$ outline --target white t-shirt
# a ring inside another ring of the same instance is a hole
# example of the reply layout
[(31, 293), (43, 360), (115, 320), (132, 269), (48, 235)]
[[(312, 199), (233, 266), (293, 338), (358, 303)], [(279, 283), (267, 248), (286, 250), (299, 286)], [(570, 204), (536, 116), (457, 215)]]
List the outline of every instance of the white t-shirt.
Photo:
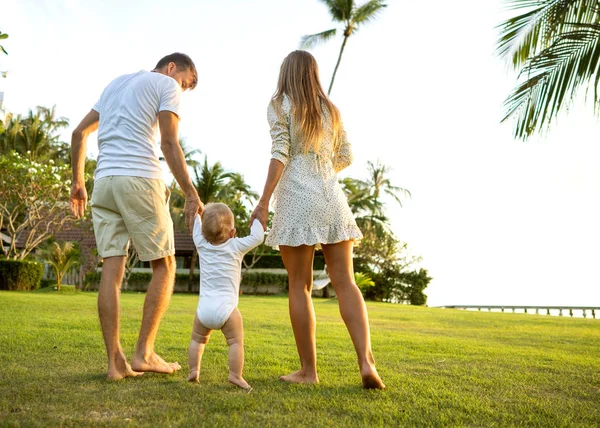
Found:
[[(200, 216), (196, 215), (193, 233), (193, 239), (198, 251), (200, 266), (200, 307), (205, 306), (208, 310), (212, 307), (218, 309), (223, 305), (231, 304), (232, 309), (237, 306), (241, 276), (241, 265), (244, 254), (263, 243), (265, 230), (257, 219), (252, 223), (250, 236), (242, 238), (231, 238), (221, 244), (215, 245), (208, 242), (202, 234), (202, 229)], [(225, 320), (230, 315), (226, 313)]]
[(111, 82), (105, 89), (93, 109), (99, 113), (98, 145), (99, 149), (95, 179), (115, 175), (162, 179), (162, 171), (157, 150), (158, 112), (163, 111), (170, 111), (178, 115), (181, 93), (180, 85), (172, 78), (159, 73), (142, 71), (132, 74), (122, 75)]

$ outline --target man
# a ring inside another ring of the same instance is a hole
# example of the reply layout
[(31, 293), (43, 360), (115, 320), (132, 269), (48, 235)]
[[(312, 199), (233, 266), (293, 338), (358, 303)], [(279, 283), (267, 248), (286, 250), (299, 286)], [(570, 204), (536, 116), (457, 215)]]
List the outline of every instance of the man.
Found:
[[(147, 372), (171, 373), (181, 368), (179, 364), (166, 362), (154, 352), (154, 344), (160, 321), (168, 305), (174, 284), (175, 272), (173, 225), (168, 208), (169, 191), (163, 180), (159, 158), (156, 154), (156, 130), (160, 128), (160, 147), (169, 168), (185, 194), (184, 212), (187, 226), (191, 232), (196, 213), (202, 213), (204, 207), (188, 174), (182, 150), (178, 142), (179, 104), (182, 91), (194, 88), (198, 82), (194, 63), (186, 54), (174, 53), (161, 59), (152, 72), (143, 71), (118, 77), (106, 87), (99, 100), (74, 131), (71, 142), (73, 174), (73, 182), (70, 200), (72, 212), (78, 217), (83, 216), (87, 201), (84, 177), (87, 137), (98, 128), (99, 153), (91, 202), (93, 225), (99, 255), (104, 259), (98, 299), (98, 309), (102, 331), (108, 355), (108, 378), (117, 380)], [(130, 238), (141, 261), (151, 261), (153, 275), (145, 299), (141, 329), (130, 366), (120, 344), (119, 296)]]

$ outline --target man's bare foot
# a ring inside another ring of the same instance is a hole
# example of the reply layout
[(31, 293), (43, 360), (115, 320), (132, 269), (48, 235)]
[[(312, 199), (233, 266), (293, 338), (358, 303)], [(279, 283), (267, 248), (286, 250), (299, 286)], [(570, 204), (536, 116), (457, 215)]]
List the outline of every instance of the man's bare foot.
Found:
[(386, 389), (386, 387), (379, 376), (374, 366), (370, 365), (366, 365), (360, 369), (361, 376), (363, 388), (368, 389), (382, 389), (380, 390)]
[(244, 377), (238, 377), (231, 374), (229, 376), (229, 382), (249, 392), (253, 389), (252, 388), (243, 378)]
[(128, 363), (124, 354), (119, 354), (112, 363), (109, 361), (108, 376), (108, 380), (120, 380), (127, 377), (134, 377), (138, 376), (143, 375), (143, 373), (132, 370), (131, 366)]
[(159, 356), (155, 353), (153, 353), (147, 358), (145, 358), (135, 355), (132, 360), (131, 366), (134, 370), (142, 372), (152, 372), (169, 374), (182, 369), (178, 362), (170, 363), (166, 362)]
[(280, 376), (279, 380), (286, 382), (292, 383), (311, 384), (318, 384), (319, 382), (318, 376), (315, 374), (310, 376), (305, 374), (300, 371), (295, 372), (288, 375)]

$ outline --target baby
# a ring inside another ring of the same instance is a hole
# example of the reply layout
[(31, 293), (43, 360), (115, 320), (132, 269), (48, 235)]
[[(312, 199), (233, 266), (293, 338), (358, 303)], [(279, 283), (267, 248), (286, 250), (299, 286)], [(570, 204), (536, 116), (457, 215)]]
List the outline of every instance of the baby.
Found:
[(234, 384), (250, 392), (251, 388), (242, 376), (244, 357), (242, 316), (237, 308), (241, 275), (241, 264), (244, 254), (262, 243), (265, 231), (258, 220), (253, 221), (250, 235), (244, 238), (235, 238), (234, 216), (228, 206), (222, 203), (208, 203), (205, 208), (202, 219), (197, 214), (194, 226), (193, 239), (199, 254), (200, 266), (200, 296), (193, 327), (192, 337), (188, 353), (190, 373), (187, 381), (198, 382), (202, 356), (212, 330), (221, 329), (228, 343), (229, 381)]

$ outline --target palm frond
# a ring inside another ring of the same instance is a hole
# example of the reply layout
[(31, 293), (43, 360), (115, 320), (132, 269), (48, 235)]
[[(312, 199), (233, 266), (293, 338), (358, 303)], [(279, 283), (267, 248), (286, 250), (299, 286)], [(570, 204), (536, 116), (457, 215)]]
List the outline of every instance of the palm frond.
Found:
[(382, 0), (371, 0), (357, 8), (354, 12), (352, 16), (352, 22), (358, 25), (362, 23), (370, 22), (374, 20), (379, 14), (388, 5)]
[(524, 139), (548, 126), (556, 116), (574, 96), (578, 88), (594, 76), (595, 106), (597, 107), (600, 102), (598, 98), (598, 86), (600, 66), (600, 25), (576, 25), (574, 31), (567, 32), (559, 36), (552, 45), (528, 61), (519, 76), (526, 79), (510, 95), (505, 102), (506, 113), (502, 121), (506, 121), (510, 117), (516, 116), (515, 137)]
[(339, 22), (347, 22), (350, 18), (352, 14), (354, 7), (354, 0), (319, 0), (326, 5), (334, 21)]
[(587, 0), (509, 0), (504, 3), (508, 9), (516, 10), (527, 9), (524, 13), (506, 20), (496, 27), (500, 30), (500, 36), (497, 43), (496, 52), (500, 57), (510, 58), (515, 70), (525, 64), (527, 60), (552, 45), (553, 41), (572, 23), (595, 24), (599, 22), (599, 2)]
[(331, 29), (320, 33), (309, 35), (302, 36), (300, 43), (300, 49), (310, 49), (319, 44), (327, 41), (335, 36), (337, 32), (337, 29)]

